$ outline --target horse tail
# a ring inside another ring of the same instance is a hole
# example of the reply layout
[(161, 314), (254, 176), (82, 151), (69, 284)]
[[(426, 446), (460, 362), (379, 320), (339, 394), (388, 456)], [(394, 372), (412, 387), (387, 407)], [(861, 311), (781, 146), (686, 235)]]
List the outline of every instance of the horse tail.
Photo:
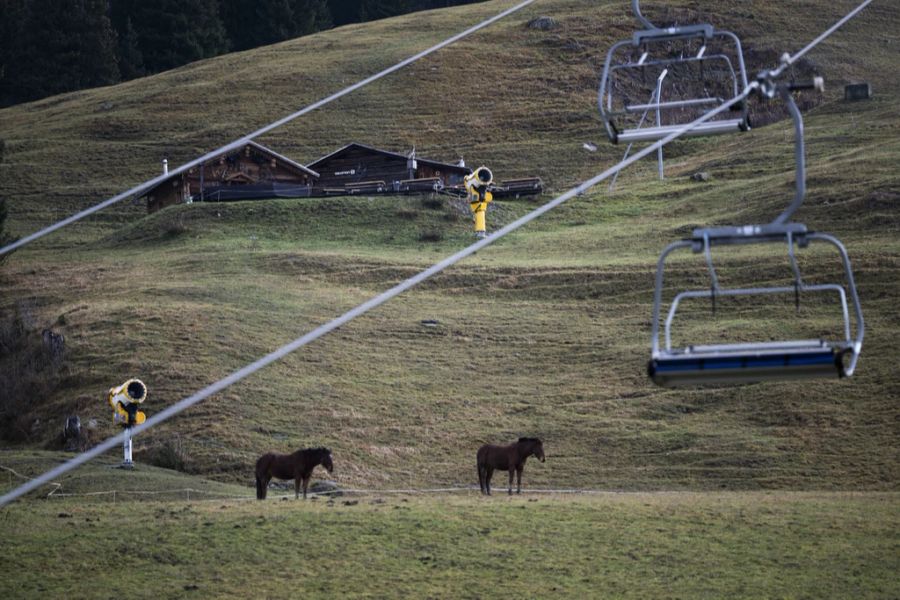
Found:
[(479, 484), (482, 492), (485, 492), (486, 476), (486, 456), (487, 452), (486, 447), (482, 446), (478, 451), (476, 455), (476, 465), (478, 473)]
[(259, 458), (256, 464), (255, 474), (256, 482), (257, 499), (262, 500), (266, 498), (269, 477), (268, 473), (272, 460), (272, 455), (267, 454)]

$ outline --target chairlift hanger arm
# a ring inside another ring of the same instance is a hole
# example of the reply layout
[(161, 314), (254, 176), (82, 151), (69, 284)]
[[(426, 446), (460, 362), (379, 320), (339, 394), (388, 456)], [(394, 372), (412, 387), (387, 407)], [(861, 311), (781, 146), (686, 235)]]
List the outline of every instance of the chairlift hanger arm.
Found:
[(774, 219), (773, 224), (785, 224), (803, 203), (806, 191), (806, 174), (804, 128), (802, 115), (791, 93), (795, 89), (823, 89), (823, 79), (819, 76), (810, 84), (799, 84), (795, 83), (778, 86), (781, 97), (787, 105), (794, 124), (795, 136), (796, 190), (794, 199), (791, 203), (779, 216)]
[(643, 25), (649, 29), (660, 29), (656, 26), (643, 16), (640, 7), (640, 0), (632, 0), (632, 9), (636, 17)]
[[(647, 30), (634, 33), (634, 45), (640, 45), (639, 39), (643, 37), (653, 37), (657, 39), (670, 36), (672, 40), (678, 37), (694, 37), (699, 34), (706, 38), (710, 37), (712, 33), (712, 26), (703, 24), (678, 27), (663, 28), (656, 25), (649, 21), (642, 13), (640, 7), (640, 0), (632, 0), (632, 9), (637, 19)], [(682, 32), (679, 34), (675, 31)]]

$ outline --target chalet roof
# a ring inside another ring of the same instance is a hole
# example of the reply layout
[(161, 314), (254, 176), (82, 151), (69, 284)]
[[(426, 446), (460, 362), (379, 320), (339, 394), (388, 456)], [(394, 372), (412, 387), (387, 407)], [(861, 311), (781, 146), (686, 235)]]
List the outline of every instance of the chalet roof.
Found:
[[(374, 153), (397, 158), (405, 161), (409, 158), (406, 155), (377, 148), (356, 142), (351, 142), (341, 148), (322, 157), (307, 165), (308, 168), (314, 168), (328, 160), (354, 149), (362, 149)], [(466, 173), (471, 173), (471, 169), (454, 164), (436, 161), (416, 156), (416, 161), (419, 163), (447, 170), (453, 170)]]
[[(309, 175), (317, 179), (320, 175), (315, 171), (292, 160), (258, 143), (251, 140), (237, 150), (233, 149), (228, 151), (224, 151), (209, 158), (203, 164), (208, 164), (215, 161), (224, 156), (238, 152), (249, 146), (253, 148), (260, 153), (269, 157), (288, 167), (289, 169)], [(174, 173), (172, 176), (164, 180), (157, 185), (143, 192), (140, 196), (146, 196), (150, 194), (159, 187), (175, 179), (184, 175), (184, 173)]]
[(319, 173), (288, 158), (266, 147), (251, 140), (246, 144), (265, 154), (267, 154), (278, 161), (303, 172), (316, 178), (319, 178)]

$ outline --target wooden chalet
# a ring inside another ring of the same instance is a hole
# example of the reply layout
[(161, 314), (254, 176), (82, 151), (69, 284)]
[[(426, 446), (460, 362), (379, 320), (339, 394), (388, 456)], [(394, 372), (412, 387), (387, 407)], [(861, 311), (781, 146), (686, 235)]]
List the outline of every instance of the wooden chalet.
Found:
[[(414, 149), (408, 156), (356, 143), (349, 144), (305, 166), (299, 164), (253, 141), (249, 141), (241, 148), (220, 154), (185, 172), (174, 174), (143, 194), (147, 201), (147, 211), (151, 213), (174, 204), (202, 201), (219, 201), (326, 196), (427, 193), (442, 190), (447, 193), (465, 196), (463, 180), (472, 170), (464, 166), (415, 157)], [(495, 183), (491, 188), (496, 198), (536, 194), (542, 192), (542, 182), (538, 177)]]
[(436, 161), (417, 157), (414, 150), (408, 155), (383, 150), (357, 143), (351, 143), (307, 165), (308, 169), (316, 171), (319, 175), (314, 184), (313, 195), (329, 195), (426, 192), (431, 190), (462, 185), (463, 179), (472, 170), (464, 166)]
[(318, 175), (314, 170), (299, 164), (251, 140), (243, 147), (211, 158), (202, 165), (174, 175), (146, 192), (143, 196), (147, 198), (147, 208), (150, 213), (170, 205), (195, 201), (219, 201), (287, 197), (307, 197), (311, 195)]

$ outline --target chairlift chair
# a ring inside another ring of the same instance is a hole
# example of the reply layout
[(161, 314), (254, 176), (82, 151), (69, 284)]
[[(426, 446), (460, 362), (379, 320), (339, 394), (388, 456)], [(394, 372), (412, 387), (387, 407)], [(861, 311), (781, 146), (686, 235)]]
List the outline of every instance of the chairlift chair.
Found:
[[(658, 386), (673, 387), (712, 383), (732, 383), (829, 377), (849, 377), (854, 373), (861, 350), (864, 333), (864, 321), (848, 254), (839, 240), (828, 234), (808, 231), (805, 225), (788, 220), (802, 203), (805, 196), (805, 165), (802, 117), (790, 92), (795, 89), (821, 86), (821, 78), (811, 84), (789, 84), (778, 88), (791, 114), (795, 128), (796, 190), (794, 201), (770, 224), (695, 229), (691, 238), (670, 244), (661, 254), (657, 267), (653, 313), (651, 358), (648, 365), (648, 375)], [(834, 340), (810, 339), (672, 347), (671, 328), (680, 303), (687, 298), (709, 298), (714, 304), (716, 297), (756, 296), (794, 294), (799, 307), (800, 295), (808, 293), (835, 293), (841, 302), (843, 338)], [(713, 245), (786, 244), (794, 281), (794, 286), (776, 286), (720, 288), (711, 252)], [(695, 253), (703, 253), (711, 282), (710, 288), (681, 291), (672, 300), (663, 326), (664, 346), (660, 342), (660, 324), (665, 261), (669, 254), (680, 249), (689, 249)], [(809, 285), (803, 281), (795, 254), (795, 247), (805, 248), (812, 242), (830, 244), (839, 252), (844, 272), (844, 282)], [(851, 322), (848, 298), (852, 306), (853, 318)]]
[[(862, 346), (864, 323), (849, 258), (843, 245), (831, 235), (808, 231), (804, 224), (787, 223), (737, 227), (705, 228), (695, 230), (691, 238), (670, 244), (663, 252), (658, 262), (653, 312), (651, 360), (648, 365), (648, 374), (657, 385), (672, 387), (712, 383), (732, 383), (827, 377), (845, 377), (853, 374)], [(705, 345), (688, 345), (682, 348), (673, 348), (671, 330), (680, 302), (690, 298), (705, 298), (714, 301), (718, 297), (754, 296), (794, 294), (799, 302), (800, 295), (810, 293), (835, 293), (839, 299), (842, 312), (843, 338), (834, 340), (812, 339)], [(711, 248), (718, 245), (761, 244), (786, 244), (794, 277), (794, 286), (720, 288), (712, 259)], [(672, 300), (663, 327), (664, 344), (660, 344), (660, 322), (663, 291), (663, 275), (666, 258), (674, 251), (685, 248), (704, 254), (712, 282), (710, 288), (679, 291)], [(802, 279), (795, 255), (795, 247), (805, 248), (812, 242), (822, 242), (832, 245), (840, 255), (845, 276), (845, 283), (806, 284)], [(848, 298), (852, 306), (855, 325), (851, 322)]]
[[(658, 141), (705, 112), (734, 99), (747, 85), (747, 77), (740, 40), (734, 33), (718, 30), (708, 23), (660, 28), (647, 21), (640, 12), (639, 0), (632, 0), (632, 7), (637, 17), (648, 29), (635, 32), (631, 39), (615, 43), (607, 53), (598, 92), (599, 111), (610, 142), (627, 142)], [(701, 136), (749, 130), (748, 110), (745, 101), (735, 104), (732, 112), (703, 123), (684, 135)], [(656, 119), (652, 126), (642, 126), (648, 111), (654, 111)]]

